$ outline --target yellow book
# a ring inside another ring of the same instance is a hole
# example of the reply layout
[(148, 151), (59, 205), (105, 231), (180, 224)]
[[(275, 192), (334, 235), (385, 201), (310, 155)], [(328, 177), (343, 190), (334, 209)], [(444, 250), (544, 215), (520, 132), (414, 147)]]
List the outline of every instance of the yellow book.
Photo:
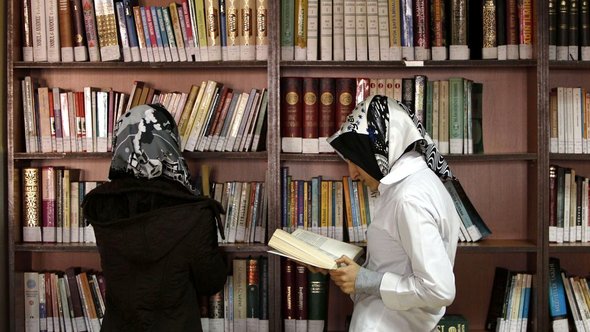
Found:
[(215, 81), (209, 80), (206, 84), (202, 98), (198, 106), (198, 110), (192, 126), (187, 127), (188, 139), (185, 149), (189, 151), (194, 151), (196, 146), (202, 135), (203, 128), (207, 118), (210, 111), (210, 107), (212, 99), (218, 84)]
[(226, 35), (227, 47), (228, 59), (226, 60), (235, 61), (240, 60), (240, 40), (240, 7), (239, 0), (226, 0)]
[(268, 0), (256, 0), (256, 53), (256, 60), (260, 61), (264, 61), (268, 59), (268, 49), (269, 45), (268, 30)]
[(204, 81), (201, 84), (194, 103), (188, 114), (187, 123), (182, 127), (185, 128), (181, 131), (179, 131), (181, 138), (181, 145), (183, 150), (186, 145), (196, 117), (197, 116), (198, 108), (204, 94), (205, 88), (208, 82)]
[(252, 61), (256, 59), (256, 19), (256, 0), (241, 0), (240, 35), (239, 43), (240, 45), (240, 60), (245, 61)]
[(196, 28), (196, 36), (194, 36), (198, 41), (199, 48), (200, 52), (201, 61), (209, 61), (208, 56), (208, 22), (207, 22), (210, 18), (206, 12), (206, 6), (205, 2), (209, 2), (211, 0), (194, 0), (195, 8), (195, 15), (197, 27)]
[(187, 61), (187, 57), (184, 42), (181, 26), (180, 19), (181, 19), (178, 14), (178, 6), (175, 2), (171, 2), (169, 6), (170, 19), (171, 21), (177, 48), (179, 55), (180, 61)]
[(206, 39), (207, 44), (208, 61), (221, 61), (222, 59), (221, 53), (220, 30), (220, 15), (219, 0), (206, 0), (206, 11), (207, 15), (206, 24), (207, 28)]
[(183, 133), (186, 129), (187, 123), (190, 116), (190, 113), (197, 97), (197, 95), (200, 89), (198, 85), (191, 85), (190, 91), (181, 113), (180, 118), (177, 125), (178, 127), (179, 133)]
[(320, 232), (323, 236), (328, 234), (328, 181), (324, 180), (321, 180), (320, 188), (321, 192), (320, 197), (321, 197), (320, 212)]
[(308, 0), (295, 0), (295, 36), (295, 60), (307, 60), (307, 20)]

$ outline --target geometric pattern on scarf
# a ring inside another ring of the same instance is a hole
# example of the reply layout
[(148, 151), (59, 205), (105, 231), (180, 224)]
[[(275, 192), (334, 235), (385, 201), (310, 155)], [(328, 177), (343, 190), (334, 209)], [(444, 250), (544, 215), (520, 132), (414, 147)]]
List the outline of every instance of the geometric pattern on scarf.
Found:
[(197, 194), (192, 184), (189, 170), (185, 160), (181, 153), (178, 131), (175, 121), (168, 111), (161, 104), (152, 104), (148, 105), (139, 105), (122, 115), (115, 125), (113, 139), (113, 154), (109, 174), (109, 180), (125, 175), (129, 175), (139, 178), (152, 179), (162, 176), (180, 183), (191, 192)]

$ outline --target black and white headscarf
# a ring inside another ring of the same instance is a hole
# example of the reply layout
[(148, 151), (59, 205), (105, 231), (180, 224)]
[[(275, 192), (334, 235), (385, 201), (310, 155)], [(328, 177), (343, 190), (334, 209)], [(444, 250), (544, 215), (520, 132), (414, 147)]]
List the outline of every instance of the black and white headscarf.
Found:
[(109, 172), (109, 179), (125, 176), (133, 176), (137, 178), (153, 179), (162, 176), (180, 183), (192, 193), (196, 193), (195, 189), (191, 183), (191, 177), (185, 160), (181, 153), (180, 140), (176, 123), (168, 111), (161, 104), (138, 105), (122, 115), (115, 125), (113, 139), (113, 155)]
[(413, 111), (394, 99), (379, 95), (375, 95), (358, 104), (338, 131), (327, 140), (331, 145), (343, 158), (351, 161), (377, 180), (380, 180), (389, 173), (394, 163), (408, 150), (415, 150), (423, 154), (430, 169), (438, 175), (443, 180), (454, 177), (446, 161), (415, 115)]

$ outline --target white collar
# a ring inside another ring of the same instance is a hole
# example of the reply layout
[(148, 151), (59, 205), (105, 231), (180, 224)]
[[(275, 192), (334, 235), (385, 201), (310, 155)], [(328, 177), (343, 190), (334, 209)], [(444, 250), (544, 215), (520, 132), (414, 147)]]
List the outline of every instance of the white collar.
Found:
[(382, 185), (390, 185), (394, 183), (398, 182), (410, 175), (420, 170), (428, 168), (423, 155), (416, 151), (412, 151), (402, 155), (393, 165), (389, 173), (384, 177), (380, 180), (379, 189), (380, 193)]

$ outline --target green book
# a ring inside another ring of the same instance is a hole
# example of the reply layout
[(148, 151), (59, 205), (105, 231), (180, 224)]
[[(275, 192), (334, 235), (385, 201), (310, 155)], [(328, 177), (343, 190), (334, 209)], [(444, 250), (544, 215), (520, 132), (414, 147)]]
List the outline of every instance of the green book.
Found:
[(292, 0), (282, 0), (280, 5), (281, 15), (280, 32), (281, 54), (281, 60), (289, 61), (290, 60), (294, 60), (294, 37), (295, 29), (294, 25), (295, 19), (294, 15), (295, 11), (295, 2)]
[(329, 276), (321, 273), (316, 273), (308, 272), (308, 332), (320, 332), (324, 331), (326, 325), (328, 298)]
[(449, 78), (449, 132), (450, 152), (452, 154), (463, 154), (464, 124), (464, 79), (459, 77), (455, 77), (453, 78)]

